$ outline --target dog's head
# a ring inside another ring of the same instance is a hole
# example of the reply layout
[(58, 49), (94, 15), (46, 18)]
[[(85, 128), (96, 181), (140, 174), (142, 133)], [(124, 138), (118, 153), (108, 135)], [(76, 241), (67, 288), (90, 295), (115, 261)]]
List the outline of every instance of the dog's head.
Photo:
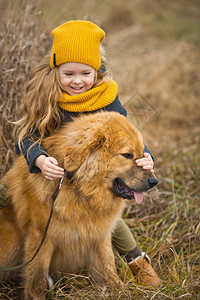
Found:
[(87, 194), (89, 195), (95, 192), (100, 186), (110, 191), (121, 198), (127, 199), (131, 199), (135, 198), (138, 203), (142, 201), (142, 192), (146, 191), (158, 183), (154, 175), (135, 164), (135, 160), (143, 157), (144, 149), (143, 139), (139, 131), (123, 116), (114, 112), (102, 112), (100, 113), (92, 114), (78, 118), (68, 124), (57, 133), (57, 144), (56, 148), (58, 152), (54, 154), (59, 161), (62, 156), (64, 159), (61, 163), (67, 171), (74, 174), (74, 180), (81, 185), (82, 189), (87, 186)]

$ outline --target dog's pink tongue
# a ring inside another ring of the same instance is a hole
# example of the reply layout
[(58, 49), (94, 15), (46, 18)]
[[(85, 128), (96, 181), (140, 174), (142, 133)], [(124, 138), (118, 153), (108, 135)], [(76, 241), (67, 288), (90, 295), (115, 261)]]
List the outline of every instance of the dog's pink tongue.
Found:
[(134, 196), (136, 203), (142, 203), (143, 199), (143, 193), (138, 193), (134, 192)]

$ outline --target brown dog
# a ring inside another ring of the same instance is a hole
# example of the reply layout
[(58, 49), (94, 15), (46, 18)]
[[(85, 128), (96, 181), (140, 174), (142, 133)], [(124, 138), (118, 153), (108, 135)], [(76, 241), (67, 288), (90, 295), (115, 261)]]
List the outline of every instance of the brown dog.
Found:
[[(40, 300), (45, 299), (45, 290), (50, 275), (63, 272), (74, 272), (86, 265), (94, 280), (99, 283), (104, 282), (109, 285), (120, 286), (121, 281), (117, 274), (111, 244), (111, 234), (122, 213), (125, 203), (124, 199), (131, 199), (135, 198), (137, 202), (141, 202), (141, 193), (151, 188), (157, 181), (151, 173), (136, 165), (135, 159), (143, 157), (144, 146), (141, 135), (130, 123), (125, 117), (113, 112), (103, 112), (80, 117), (69, 123), (52, 136), (45, 139), (43, 144), (50, 155), (56, 158), (60, 165), (70, 172), (71, 178), (65, 177), (61, 188), (56, 199), (53, 214), (45, 242), (36, 257), (26, 268), (24, 272), (25, 280), (25, 295), (26, 299)], [(58, 185), (59, 181), (50, 181), (44, 178), (41, 173), (30, 174), (25, 160), (22, 155), (16, 161), (13, 167), (2, 180), (9, 186), (7, 195), (11, 200), (11, 206), (0, 210), (0, 266), (13, 266), (32, 258), (43, 236), (45, 225), (49, 216), (53, 193)], [(0, 278), (4, 279), (10, 275), (6, 272), (0, 272)]]

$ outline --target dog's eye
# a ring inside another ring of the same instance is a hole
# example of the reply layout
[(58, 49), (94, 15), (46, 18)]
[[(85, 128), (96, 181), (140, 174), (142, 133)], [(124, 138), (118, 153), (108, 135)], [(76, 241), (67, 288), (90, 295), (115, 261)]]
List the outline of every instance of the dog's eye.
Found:
[(122, 156), (128, 159), (133, 159), (134, 155), (133, 157), (133, 154), (129, 153), (121, 153)]

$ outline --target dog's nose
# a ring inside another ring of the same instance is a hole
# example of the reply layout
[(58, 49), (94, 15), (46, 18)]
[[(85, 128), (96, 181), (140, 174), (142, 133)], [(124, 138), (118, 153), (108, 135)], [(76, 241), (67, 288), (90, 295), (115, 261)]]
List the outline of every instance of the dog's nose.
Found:
[(151, 178), (150, 179), (149, 177), (148, 182), (150, 189), (154, 187), (156, 184), (157, 186), (158, 180), (154, 177)]

